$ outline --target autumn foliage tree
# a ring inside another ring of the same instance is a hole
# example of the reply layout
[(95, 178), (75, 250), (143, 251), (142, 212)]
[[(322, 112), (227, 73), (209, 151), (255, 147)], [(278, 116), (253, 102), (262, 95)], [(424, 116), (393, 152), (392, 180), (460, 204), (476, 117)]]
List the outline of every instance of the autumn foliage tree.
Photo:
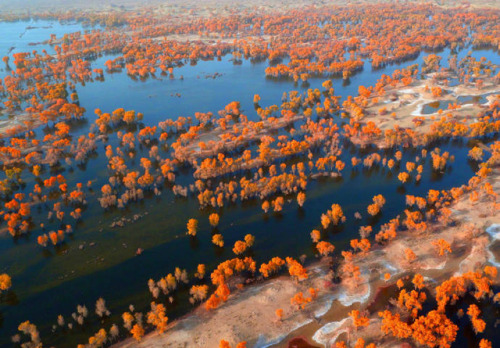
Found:
[(325, 241), (321, 241), (317, 243), (316, 248), (320, 254), (320, 255), (325, 256), (332, 254), (335, 249), (335, 247), (330, 243)]
[(8, 274), (4, 273), (2, 274), (0, 274), (0, 292), (9, 290), (12, 285), (11, 277)]
[(194, 237), (197, 234), (198, 222), (196, 219), (189, 219), (188, 223), (187, 224), (187, 234)]

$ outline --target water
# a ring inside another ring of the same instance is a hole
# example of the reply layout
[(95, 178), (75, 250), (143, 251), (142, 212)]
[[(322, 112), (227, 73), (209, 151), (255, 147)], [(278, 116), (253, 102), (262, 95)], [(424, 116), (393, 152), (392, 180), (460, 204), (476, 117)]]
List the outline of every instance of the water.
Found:
[(56, 34), (56, 38), (61, 38), (64, 34), (86, 30), (90, 28), (83, 28), (81, 23), (73, 23), (67, 22), (63, 24), (58, 21), (40, 20), (31, 20), (33, 21), (0, 22), (0, 32), (2, 35), (0, 41), (0, 56), (3, 57), (7, 55), (11, 56), (12, 54), (22, 52), (31, 52), (36, 49), (40, 54), (44, 48), (50, 54), (55, 52), (53, 47), (44, 42), (50, 39), (50, 34)]
[(462, 96), (456, 97), (457, 101), (445, 100), (437, 101), (425, 104), (422, 109), (422, 114), (432, 114), (437, 112), (440, 110), (445, 111), (455, 104), (461, 105), (470, 104), (483, 104), (487, 102), (487, 98), (486, 97), (491, 94), (483, 94), (485, 95), (469, 96)]
[[(218, 212), (221, 217), (218, 232), (224, 236), (225, 246), (222, 250), (211, 243), (212, 228), (208, 224), (209, 209), (201, 210), (195, 197), (177, 198), (165, 187), (160, 197), (151, 197), (120, 210), (103, 211), (96, 200), (100, 195), (100, 188), (107, 180), (107, 160), (103, 153), (106, 144), (98, 143), (99, 156), (89, 160), (84, 167), (74, 165), (63, 173), (70, 188), (78, 182), (93, 181), (93, 191), (86, 191), (88, 204), (83, 213), (83, 219), (74, 228), (74, 233), (60, 246), (43, 249), (35, 243), (38, 235), (57, 227), (58, 223), (47, 224), (45, 232), (36, 227), (29, 235), (14, 239), (8, 234), (0, 234), (0, 271), (7, 271), (12, 277), (13, 289), (0, 300), (0, 346), (9, 346), (9, 339), (22, 321), (29, 320), (37, 325), (45, 346), (69, 347), (84, 342), (101, 327), (108, 330), (112, 323), (122, 324), (121, 315), (132, 303), (138, 311), (147, 311), (152, 298), (147, 287), (148, 278), (158, 279), (173, 271), (175, 267), (185, 268), (192, 275), (199, 263), (206, 263), (208, 273), (220, 262), (233, 257), (232, 246), (249, 232), (256, 237), (255, 245), (249, 253), (259, 263), (276, 256), (298, 257), (305, 253), (312, 262), (314, 251), (309, 232), (320, 227), (320, 216), (334, 203), (341, 204), (348, 221), (341, 227), (329, 230), (323, 238), (333, 243), (338, 251), (348, 248), (349, 239), (358, 237), (359, 227), (371, 223), (375, 229), (402, 211), (406, 194), (424, 196), (429, 189), (446, 189), (466, 183), (478, 168), (467, 160), (467, 152), (472, 145), (464, 141), (453, 141), (435, 145), (455, 155), (456, 161), (442, 174), (433, 173), (429, 158), (425, 162), (421, 183), (413, 181), (403, 186), (396, 178), (398, 171), (376, 166), (370, 169), (351, 169), (349, 157), (367, 155), (354, 148), (345, 148), (341, 159), (347, 164), (341, 179), (324, 179), (308, 182), (307, 199), (303, 209), (299, 208), (293, 195), (279, 214), (261, 212), (260, 201), (248, 201), (226, 206)], [(233, 100), (241, 101), (243, 113), (253, 120), (258, 120), (253, 104), (253, 94), (260, 94), (262, 106), (280, 105), (283, 92), (293, 90), (303, 92), (310, 88), (321, 88), (324, 78), (313, 78), (306, 85), (288, 80), (266, 79), (264, 72), (267, 62), (253, 63), (245, 61), (240, 65), (234, 65), (227, 56), (220, 61), (203, 61), (174, 70), (175, 79), (161, 78), (134, 81), (124, 72), (105, 75), (105, 80), (76, 86), (80, 102), (87, 110), (86, 119), (71, 130), (74, 135), (86, 133), (95, 119), (94, 108), (109, 112), (120, 107), (144, 113), (144, 125), (155, 125), (160, 121), (185, 116), (193, 116), (194, 112), (216, 112)], [(0, 24), (0, 47), (1, 56), (13, 46), (14, 50), (53, 49), (44, 45), (30, 46), (29, 42), (41, 42), (54, 32), (59, 38), (65, 33), (83, 29), (77, 24), (60, 24), (56, 22), (39, 21), (34, 23), (18, 22)], [(422, 54), (414, 60), (373, 71), (367, 61), (363, 71), (346, 81), (333, 79), (336, 96), (356, 95), (359, 85), (374, 85), (380, 76), (422, 61)], [(60, 313), (68, 322), (78, 303), (89, 307), (89, 320), (81, 327), (76, 324), (74, 330), (51, 329)], [(174, 318), (186, 312), (191, 306), (187, 300), (188, 295), (182, 289), (174, 295), (174, 304), (167, 304), (168, 316)], [(387, 201), (380, 216), (368, 218), (365, 210), (376, 194), (383, 194)], [(113, 314), (102, 322), (94, 313), (95, 301), (102, 296)], [(146, 213), (143, 218), (122, 228), (109, 228), (115, 219)], [(199, 232), (195, 239), (185, 236), (186, 223), (191, 217), (199, 220)], [(140, 148), (135, 159), (127, 160), (128, 168), (138, 167), (139, 159), (147, 154), (148, 148)], [(192, 181), (192, 171), (187, 169), (180, 172), (176, 181), (186, 184)], [(38, 221), (47, 216), (47, 210), (40, 206), (32, 209), (33, 218)], [(420, 150), (406, 150), (402, 162), (414, 161)], [(498, 56), (492, 51), (474, 51), (473, 55), (479, 58), (484, 55), (491, 60)], [(93, 62), (93, 68), (103, 67), (105, 61), (114, 57), (106, 55)], [(30, 192), (34, 183), (31, 175), (23, 175), (27, 185), (24, 192)], [(117, 146), (116, 134), (111, 134), (109, 144)], [(359, 221), (354, 219), (354, 213), (359, 211), (365, 217)], [(444, 63), (451, 52), (444, 50), (441, 54)], [(142, 256), (135, 257), (136, 248), (144, 248)], [(223, 75), (215, 79), (205, 77), (217, 72)], [(28, 25), (39, 27), (21, 34)], [(394, 153), (390, 151), (381, 155), (390, 158)]]

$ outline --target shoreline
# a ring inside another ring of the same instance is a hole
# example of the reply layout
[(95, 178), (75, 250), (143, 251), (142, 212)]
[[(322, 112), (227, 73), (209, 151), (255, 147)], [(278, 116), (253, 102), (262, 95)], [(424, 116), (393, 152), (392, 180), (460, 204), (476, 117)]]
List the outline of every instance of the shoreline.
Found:
[[(491, 215), (486, 201), (477, 202), (475, 208), (464, 196), (452, 205), (452, 217), (456, 223), (452, 226), (433, 226), (433, 231), (420, 236), (418, 244), (410, 232), (399, 232), (398, 237), (387, 245), (374, 247), (361, 259), (355, 259), (361, 271), (362, 283), (350, 291), (344, 280), (336, 286), (323, 279), (331, 269), (331, 259), (325, 258), (314, 262), (307, 267), (310, 278), (302, 283), (293, 282), (288, 276), (281, 276), (246, 287), (230, 296), (228, 301), (212, 312), (207, 311), (202, 305), (171, 323), (165, 334), (149, 333), (139, 343), (130, 338), (117, 343), (112, 347), (215, 347), (222, 338), (233, 344), (245, 340), (249, 347), (287, 347), (287, 342), (297, 337), (303, 337), (311, 344), (332, 344), (346, 332), (352, 333), (352, 320), (346, 314), (353, 309), (366, 310), (383, 291), (393, 286), (397, 280), (419, 272), (427, 279), (431, 288), (451, 275), (456, 275), (475, 270), (477, 266), (491, 263), (492, 255), (490, 248), (497, 239), (498, 233), (492, 235), (500, 225), (500, 216)], [(285, 315), (282, 322), (278, 322), (274, 316), (275, 309), (288, 303), (292, 295), (299, 290), (303, 291), (311, 286), (319, 286), (319, 296), (303, 310), (293, 310), (290, 304), (284, 309)], [(454, 251), (445, 258), (434, 255), (431, 242), (438, 238), (449, 240)], [(356, 334), (362, 337), (367, 334), (379, 339), (383, 336), (378, 328), (379, 318), (370, 318), (376, 328), (365, 329)], [(403, 257), (399, 258), (400, 253), (410, 245), (417, 256), (416, 263), (406, 265)], [(500, 190), (500, 171), (497, 167), (488, 179), (496, 190)], [(383, 278), (384, 273), (391, 273), (389, 281)], [(470, 232), (476, 242), (471, 248)], [(474, 226), (470, 226), (470, 221), (474, 221)], [(394, 344), (396, 339), (388, 339)]]

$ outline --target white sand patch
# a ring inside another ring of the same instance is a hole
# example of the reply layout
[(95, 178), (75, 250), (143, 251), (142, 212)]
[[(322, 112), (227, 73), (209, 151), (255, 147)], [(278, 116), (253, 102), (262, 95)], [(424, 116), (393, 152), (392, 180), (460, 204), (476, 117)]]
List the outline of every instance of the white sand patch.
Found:
[(447, 260), (445, 260), (440, 263), (436, 265), (432, 265), (426, 264), (424, 266), (420, 267), (425, 270), (438, 269), (440, 270), (445, 268), (445, 267)]
[(371, 288), (368, 284), (367, 287), (367, 291), (363, 294), (349, 294), (345, 291), (340, 293), (338, 299), (341, 304), (346, 307), (348, 307), (357, 302), (361, 303), (365, 303), (369, 298), (371, 293)]
[[(265, 348), (278, 344), (288, 336), (288, 333), (286, 333), (273, 339), (269, 340), (263, 335), (259, 335), (257, 341), (254, 346), (256, 348)], [(308, 319), (298, 324), (295, 327), (291, 328), (290, 332), (292, 332), (298, 329), (303, 326), (307, 325), (313, 321), (312, 319)]]
[(488, 251), (488, 262), (495, 266), (500, 268), (500, 262), (498, 262), (494, 254), (489, 250)]
[(391, 263), (387, 261), (384, 261), (380, 263), (382, 267), (388, 270), (389, 271), (385, 273), (390, 273), (391, 275), (400, 273), (402, 272), (401, 268), (398, 267), (392, 263)]
[[(487, 228), (486, 227), (486, 232), (489, 234), (492, 239), (492, 240), (488, 246), (489, 247), (494, 243), (499, 240), (500, 240), (500, 224), (492, 224), (492, 225)], [(496, 267), (500, 267), (500, 262), (498, 262), (494, 254), (488, 248), (488, 262), (489, 262)]]
[(500, 240), (500, 224), (492, 224), (492, 225), (487, 228), (486, 227), (486, 232), (490, 235), (493, 240), (493, 241)]
[(411, 113), (412, 116), (428, 116), (430, 115), (426, 115), (422, 114), (423, 108), (426, 103), (425, 101), (419, 99), (419, 104), (418, 104), (416, 109), (412, 112)]
[(341, 334), (346, 331), (344, 329), (338, 330), (347, 320), (352, 320), (349, 316), (340, 321), (332, 322), (325, 325), (315, 332), (312, 338), (314, 341), (325, 346), (325, 347), (329, 347), (337, 338)]
[(331, 307), (333, 302), (336, 298), (336, 296), (334, 295), (329, 295), (331, 296), (327, 296), (322, 302), (324, 302), (324, 304), (314, 311), (314, 316), (317, 317), (321, 317), (327, 313)]

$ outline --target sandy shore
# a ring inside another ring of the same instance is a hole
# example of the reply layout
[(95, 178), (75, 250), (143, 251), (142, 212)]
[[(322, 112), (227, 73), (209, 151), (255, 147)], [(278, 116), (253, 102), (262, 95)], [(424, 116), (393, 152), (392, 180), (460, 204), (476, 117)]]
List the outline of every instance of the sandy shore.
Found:
[[(0, 138), (4, 136), (8, 136), (16, 133), (22, 130), (33, 129), (40, 126), (42, 123), (37, 119), (28, 113), (20, 113), (12, 116), (2, 115), (2, 119), (0, 121)], [(29, 127), (26, 126), (29, 125)]]
[[(416, 239), (414, 235), (399, 233), (397, 239), (384, 248), (371, 251), (369, 255), (356, 264), (363, 270), (371, 274), (372, 279), (370, 282), (371, 290), (369, 299), (358, 306), (361, 311), (366, 310), (371, 313), (369, 326), (360, 330), (356, 330), (351, 319), (346, 315), (351, 309), (335, 306), (322, 318), (325, 322), (331, 312), (334, 316), (326, 323), (319, 324), (315, 323), (308, 324), (293, 332), (280, 344), (274, 347), (287, 347), (286, 342), (293, 337), (301, 335), (309, 338), (313, 344), (317, 343), (328, 348), (337, 338), (348, 339), (352, 344), (360, 337), (369, 342), (378, 342), (377, 347), (400, 346), (401, 342), (385, 336), (380, 329), (381, 321), (376, 312), (385, 308), (381, 303), (384, 296), (378, 296), (396, 283), (398, 279), (418, 273), (424, 276), (428, 288), (433, 290), (436, 285), (451, 276), (476, 270), (488, 264), (496, 267), (500, 266), (500, 258), (492, 252), (500, 236), (500, 216), (492, 210), (492, 202), (487, 200), (471, 203), (467, 194), (452, 206), (452, 215), (455, 225), (446, 227), (438, 225), (432, 226), (433, 231)], [(452, 253), (444, 257), (438, 256), (432, 244), (436, 239), (443, 239), (451, 243)], [(500, 192), (500, 170), (497, 168), (494, 174), (489, 179), (496, 193)], [(411, 248), (417, 257), (415, 261), (409, 264), (405, 261), (404, 252), (405, 248)], [(391, 273), (391, 278), (387, 281), (383, 280), (383, 273)]]
[[(279, 342), (290, 332), (308, 323), (315, 321), (315, 316), (320, 316), (329, 308), (330, 300), (326, 291), (321, 291), (316, 301), (305, 311), (296, 311), (291, 308), (290, 298), (300, 291), (307, 291), (308, 287), (314, 287), (323, 288), (322, 283), (328, 267), (323, 263), (312, 266), (309, 270), (310, 278), (305, 282), (297, 283), (284, 276), (256, 285), (250, 286), (230, 297), (228, 301), (216, 310), (208, 312), (204, 306), (200, 306), (184, 318), (174, 322), (166, 333), (162, 335), (155, 332), (148, 335), (139, 343), (129, 339), (116, 345), (120, 347), (217, 347), (222, 338), (234, 344), (241, 341), (246, 340), (249, 346), (266, 347)], [(275, 310), (279, 308), (284, 309), (284, 320), (280, 322), (276, 319)]]
[[(386, 86), (384, 95), (380, 96), (373, 93), (367, 100), (367, 105), (364, 109), (364, 115), (359, 121), (363, 126), (372, 121), (382, 131), (381, 135), (368, 141), (358, 137), (351, 137), (351, 141), (358, 145), (374, 144), (381, 148), (387, 147), (384, 138), (384, 131), (393, 130), (397, 127), (401, 129), (409, 129), (419, 135), (429, 134), (432, 130), (432, 126), (444, 117), (457, 123), (469, 125), (478, 121), (478, 117), (491, 104), (500, 97), (500, 86), (490, 77), (482, 76), (485, 82), (483, 86), (479, 89), (474, 86), (461, 84), (454, 86), (448, 86), (438, 79), (433, 79), (432, 74), (428, 74), (425, 79), (413, 81), (410, 85), (406, 86), (401, 84), (395, 87)], [(485, 99), (482, 103), (467, 102), (460, 102), (460, 97), (481, 97)], [(441, 88), (443, 92), (441, 96), (434, 96), (430, 91), (435, 87)], [(430, 111), (424, 113), (424, 106), (436, 104)], [(444, 76), (449, 79), (456, 77), (451, 72)], [(447, 103), (452, 104), (450, 108)]]
[[(397, 238), (386, 246), (375, 246), (365, 255), (355, 257), (355, 265), (360, 266), (361, 280), (354, 289), (345, 283), (333, 284), (328, 274), (332, 268), (329, 258), (308, 267), (310, 278), (298, 284), (285, 275), (269, 281), (249, 286), (231, 295), (227, 302), (214, 311), (207, 311), (202, 305), (181, 319), (173, 322), (164, 334), (150, 333), (140, 342), (130, 339), (117, 343), (116, 347), (217, 347), (222, 338), (234, 345), (241, 341), (247, 341), (248, 347), (288, 347), (288, 341), (297, 336), (305, 337), (314, 344), (329, 347), (338, 337), (354, 342), (359, 337), (372, 341), (384, 342), (382, 346), (393, 346), (397, 341), (385, 338), (380, 330), (381, 320), (377, 315), (379, 298), (381, 291), (395, 284), (396, 280), (418, 272), (426, 278), (429, 288), (452, 275), (464, 273), (485, 265), (499, 263), (491, 248), (500, 238), (500, 215), (494, 213), (491, 200), (483, 195), (476, 203), (469, 200), (469, 194), (466, 194), (451, 206), (453, 225), (434, 224), (423, 234), (415, 236), (415, 232), (398, 232)], [(319, 289), (318, 297), (303, 310), (296, 310), (290, 303), (290, 298), (299, 291), (306, 292), (311, 286)], [(356, 331), (348, 314), (353, 309), (367, 310), (371, 308), (370, 326)], [(449, 242), (453, 251), (446, 256), (439, 256), (431, 242), (442, 239)], [(487, 180), (491, 183), (495, 192), (500, 192), (500, 169), (496, 168)], [(405, 262), (404, 251), (411, 247), (417, 259), (411, 263)], [(278, 307), (284, 310), (283, 321), (276, 320), (275, 311)], [(391, 275), (389, 280), (384, 279), (385, 272)]]

